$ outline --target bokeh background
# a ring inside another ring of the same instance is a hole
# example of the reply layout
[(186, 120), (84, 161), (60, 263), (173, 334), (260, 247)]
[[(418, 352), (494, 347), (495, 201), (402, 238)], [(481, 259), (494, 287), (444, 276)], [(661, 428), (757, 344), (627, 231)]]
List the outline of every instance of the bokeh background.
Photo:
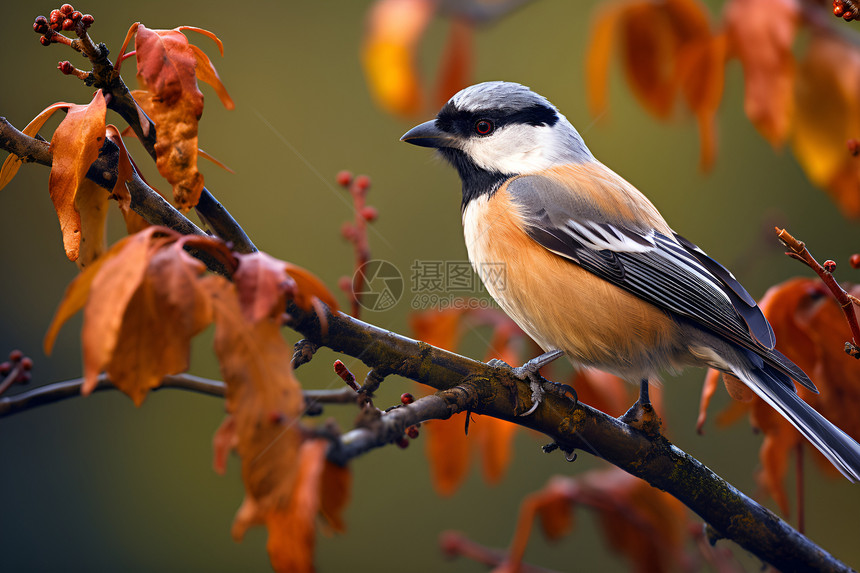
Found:
[[(350, 201), (333, 180), (341, 168), (373, 177), (369, 201), (381, 214), (370, 236), (373, 257), (393, 262), (407, 277), (414, 260), (465, 261), (459, 212), (460, 192), (456, 174), (424, 151), (398, 142), (399, 135), (434, 111), (411, 122), (387, 114), (374, 103), (360, 69), (360, 51), (369, 1), (285, 2), (151, 1), (134, 4), (94, 0), (74, 8), (95, 15), (92, 36), (117, 52), (130, 24), (139, 20), (152, 29), (191, 25), (213, 30), (225, 43), (224, 59), (205, 37), (191, 39), (209, 53), (237, 106), (224, 111), (211, 88), (201, 87), (208, 101), (200, 127), (200, 146), (235, 170), (234, 176), (202, 161), (207, 187), (227, 206), (262, 250), (311, 269), (336, 291), (337, 279), (352, 272), (352, 249), (340, 236), (341, 223), (352, 216)], [(211, 437), (224, 415), (219, 399), (174, 391), (153, 393), (140, 409), (120, 393), (104, 392), (0, 419), (0, 571), (268, 571), (264, 528), (254, 530), (239, 545), (229, 538), (230, 522), (244, 495), (236, 458), (223, 478), (211, 470)], [(729, 66), (719, 117), (719, 152), (715, 169), (705, 176), (698, 171), (698, 141), (694, 124), (681, 114), (673, 125), (657, 123), (634, 102), (616, 67), (611, 76), (610, 115), (596, 123), (586, 109), (583, 65), (594, 1), (539, 0), (476, 32), (473, 81), (502, 79), (522, 82), (552, 100), (581, 131), (594, 154), (649, 195), (675, 229), (728, 265), (757, 298), (771, 285), (808, 270), (784, 256), (768, 228), (784, 224), (823, 257), (843, 261), (858, 248), (855, 224), (846, 221), (824, 193), (811, 185), (790, 153), (775, 153), (746, 120), (742, 106), (742, 75), (737, 61)], [(383, 448), (354, 461), (354, 498), (347, 512), (348, 534), (318, 542), (317, 561), (320, 571), (483, 571), (468, 560), (445, 561), (436, 542), (441, 531), (454, 528), (489, 546), (503, 547), (510, 541), (519, 501), (554, 474), (572, 475), (602, 465), (585, 454), (572, 464), (541, 451), (542, 438), (520, 431), (509, 473), (498, 486), (485, 485), (477, 468), (456, 495), (441, 500), (433, 491), (420, 438), (407, 449)], [(78, 271), (64, 256), (58, 226), (47, 191), (48, 168), (27, 165), (0, 195), (0, 251), (4, 278), (0, 283), (0, 355), (18, 347), (35, 360), (34, 386), (81, 376), (79, 317), (65, 326), (51, 357), (42, 354), (41, 339), (64, 290)], [(33, 18), (59, 6), (44, 2), (4, 1), (0, 21), (2, 79), (0, 113), (20, 128), (53, 101), (89, 102), (91, 90), (54, 69), (59, 59), (85, 64), (66, 48), (40, 46), (31, 28)], [(774, 505), (759, 493), (754, 477), (760, 440), (745, 422), (725, 430), (709, 425), (704, 438), (694, 433), (703, 370), (668, 378), (664, 414), (671, 440), (746, 492)], [(825, 479), (807, 463), (807, 535), (846, 563), (860, 566), (860, 489), (844, 480)], [(578, 511), (576, 532), (552, 547), (535, 534), (526, 559), (557, 570), (623, 570), (628, 564), (604, 548), (588, 512)], [(324, 350), (297, 374), (307, 387), (337, 387), (341, 381), (330, 371), (334, 353)], [(434, 72), (445, 39), (446, 23), (437, 19), (421, 42), (421, 61), (429, 79)], [(392, 310), (363, 316), (381, 327), (408, 333), (409, 296)], [(192, 373), (218, 378), (209, 331), (194, 346)], [(413, 383), (392, 378), (383, 385), (377, 405), (390, 405)], [(137, 143), (130, 148), (153, 182), (159, 180)], [(484, 353), (479, 337), (471, 337), (464, 352), (479, 359)], [(360, 378), (366, 371), (360, 363), (340, 356)], [(332, 412), (347, 427), (353, 412)], [(111, 221), (113, 238), (123, 231), (120, 219)], [(752, 571), (760, 563), (736, 550)], [(713, 412), (729, 401), (720, 389)], [(134, 85), (132, 61), (123, 74)], [(58, 120), (52, 120), (42, 133), (48, 136)], [(707, 2), (715, 15), (722, 3)], [(844, 262), (842, 278), (853, 278)]]

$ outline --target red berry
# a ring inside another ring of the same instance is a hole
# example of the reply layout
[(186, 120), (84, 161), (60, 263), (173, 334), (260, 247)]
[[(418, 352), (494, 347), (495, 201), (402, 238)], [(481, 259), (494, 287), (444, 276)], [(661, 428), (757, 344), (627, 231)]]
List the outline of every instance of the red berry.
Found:
[(4, 376), (10, 372), (12, 368), (12, 364), (9, 362), (2, 362), (4, 363), (0, 363), (0, 375), (4, 375)]
[(51, 40), (44, 36), (41, 36), (39, 39), (40, 43), (44, 46), (48, 46), (52, 43)]
[(21, 384), (26, 384), (30, 382), (31, 380), (31, 375), (29, 371), (25, 371), (20, 374), (19, 375), (16, 381)]
[(53, 27), (60, 25), (65, 18), (64, 18), (63, 14), (58, 11), (60, 10), (53, 10), (49, 16), (49, 24)]
[(344, 239), (349, 240), (353, 240), (356, 235), (356, 231), (354, 226), (348, 222), (344, 222), (341, 228), (341, 234)]
[(82, 18), (82, 13), (78, 11), (73, 11), (69, 16), (72, 20), (76, 22)]
[(409, 439), (404, 436), (402, 436), (395, 442), (397, 446), (403, 449), (407, 448), (409, 445)]
[(9, 358), (9, 360), (13, 362), (17, 362), (21, 360), (23, 357), (23, 352), (17, 349), (10, 351)]
[(81, 21), (84, 26), (87, 27), (91, 26), (94, 22), (94, 17), (90, 14), (86, 14), (82, 16)]
[(20, 365), (23, 370), (27, 371), (31, 370), (33, 366), (33, 362), (31, 358), (29, 357), (24, 357), (21, 361)]
[(419, 436), (419, 431), (417, 427), (418, 426), (412, 425), (414, 426), (410, 426), (406, 429), (406, 433), (410, 439), (417, 439)]
[(62, 24), (62, 29), (66, 31), (71, 30), (74, 28), (75, 24), (71, 19), (65, 19)]
[(352, 293), (352, 280), (348, 277), (344, 276), (339, 279), (338, 284), (340, 289), (345, 292)]
[(57, 69), (64, 74), (69, 75), (73, 73), (74, 67), (69, 61), (63, 61), (58, 63)]
[(365, 191), (370, 188), (371, 183), (370, 178), (365, 175), (360, 175), (355, 178), (354, 183), (357, 190), (361, 191)]
[(414, 396), (410, 393), (406, 392), (401, 395), (400, 399), (402, 403), (402, 404), (406, 405), (410, 404), (414, 402)]
[(69, 4), (64, 4), (60, 7), (59, 11), (63, 13), (64, 15), (68, 15), (72, 13), (74, 10), (73, 6)]
[(834, 273), (836, 269), (836, 263), (832, 260), (826, 260), (823, 265), (824, 269), (829, 273)]
[(844, 8), (841, 3), (834, 2), (833, 10), (833, 14), (838, 17), (842, 15), (844, 10)]
[(378, 217), (378, 213), (377, 209), (371, 206), (366, 206), (362, 208), (360, 214), (366, 221), (371, 222), (375, 221)]
[(850, 264), (852, 268), (856, 269), (860, 268), (860, 254), (852, 254), (849, 260), (849, 264)]
[(338, 184), (344, 187), (348, 187), (352, 181), (353, 177), (352, 173), (346, 170), (342, 170), (336, 175), (336, 180)]

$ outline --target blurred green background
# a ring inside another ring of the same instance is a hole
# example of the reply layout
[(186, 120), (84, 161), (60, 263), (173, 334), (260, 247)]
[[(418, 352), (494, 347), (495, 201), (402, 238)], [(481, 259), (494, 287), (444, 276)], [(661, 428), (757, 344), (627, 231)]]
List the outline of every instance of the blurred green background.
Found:
[[(352, 216), (350, 201), (333, 181), (341, 168), (373, 177), (369, 201), (381, 214), (370, 237), (374, 257), (391, 261), (407, 276), (414, 260), (466, 260), (459, 217), (459, 182), (454, 171), (432, 159), (428, 152), (397, 142), (400, 135), (424, 116), (408, 122), (387, 115), (372, 102), (360, 69), (360, 48), (368, 2), (167, 2), (121, 3), (99, 0), (74, 7), (96, 16), (92, 34), (116, 54), (130, 24), (139, 20), (152, 29), (191, 25), (213, 30), (225, 43), (224, 59), (203, 36), (191, 39), (210, 54), (237, 107), (224, 111), (212, 90), (203, 85), (207, 105), (200, 128), (200, 146), (237, 171), (234, 176), (202, 161), (207, 186), (227, 206), (262, 250), (315, 271), (335, 291), (338, 277), (352, 272), (352, 248), (339, 237), (340, 225)], [(122, 394), (107, 392), (33, 410), (0, 421), (0, 570), (7, 571), (267, 571), (264, 528), (255, 529), (239, 545), (229, 538), (230, 523), (243, 495), (238, 460), (232, 458), (227, 476), (219, 477), (211, 470), (211, 436), (224, 415), (221, 400), (174, 391), (153, 393), (139, 410)], [(783, 255), (768, 227), (786, 225), (821, 257), (839, 261), (848, 279), (846, 258), (857, 249), (855, 225), (845, 221), (824, 193), (810, 185), (789, 152), (774, 153), (743, 116), (741, 67), (732, 62), (719, 115), (719, 156), (712, 174), (698, 172), (698, 138), (691, 120), (659, 125), (634, 102), (616, 66), (612, 74), (610, 116), (596, 124), (586, 111), (583, 64), (591, 14), (596, 2), (539, 0), (476, 33), (474, 81), (502, 79), (525, 83), (550, 99), (577, 125), (595, 155), (649, 195), (673, 227), (728, 265), (757, 298), (771, 285), (807, 271)], [(354, 494), (347, 513), (348, 534), (318, 542), (317, 561), (320, 571), (481, 571), (483, 567), (464, 560), (446, 562), (436, 546), (442, 530), (459, 529), (480, 543), (501, 548), (510, 541), (520, 500), (556, 474), (576, 475), (602, 463), (584, 454), (573, 465), (539, 450), (543, 441), (520, 431), (511, 468), (500, 485), (486, 486), (477, 468), (453, 498), (439, 499), (432, 490), (421, 438), (405, 451), (392, 447), (370, 453), (354, 462)], [(48, 168), (27, 165), (0, 195), (0, 246), (4, 272), (0, 287), (0, 356), (17, 347), (35, 360), (34, 386), (81, 376), (79, 317), (65, 325), (51, 358), (43, 355), (40, 342), (64, 289), (78, 271), (64, 256), (58, 225), (47, 191)], [(59, 59), (85, 65), (81, 57), (60, 46), (42, 48), (31, 28), (34, 17), (59, 7), (46, 2), (5, 1), (0, 22), (2, 81), (0, 113), (19, 128), (54, 101), (89, 102), (92, 90), (53, 69)], [(710, 424), (703, 438), (694, 433), (703, 370), (668, 378), (665, 417), (673, 441), (747, 493), (762, 499), (753, 477), (761, 438), (752, 434), (746, 421), (724, 431)], [(845, 562), (860, 567), (860, 489), (844, 480), (825, 479), (809, 464), (807, 491), (807, 535)], [(626, 562), (607, 551), (588, 512), (578, 511), (576, 532), (552, 547), (535, 534), (526, 557), (529, 561), (562, 571), (627, 568)], [(340, 383), (330, 369), (336, 355), (324, 349), (298, 376), (307, 387), (337, 387)], [(446, 35), (446, 22), (436, 20), (421, 43), (426, 77), (432, 77)], [(218, 378), (209, 330), (194, 347), (192, 373)], [(392, 310), (363, 316), (380, 326), (407, 334), (407, 297)], [(376, 405), (391, 405), (412, 383), (392, 378), (384, 384)], [(153, 182), (159, 179), (136, 142), (130, 149)], [(475, 336), (463, 351), (479, 359), (485, 352)], [(361, 378), (366, 370), (353, 359), (340, 357)], [(343, 426), (349, 426), (352, 410), (336, 413)], [(729, 401), (720, 389), (712, 413)], [(133, 86), (133, 62), (127, 62), (124, 77)], [(751, 570), (760, 563), (736, 550)], [(118, 238), (123, 224), (114, 218), (111, 235)], [(41, 132), (48, 138), (57, 119)], [(709, 3), (715, 15), (721, 3)]]

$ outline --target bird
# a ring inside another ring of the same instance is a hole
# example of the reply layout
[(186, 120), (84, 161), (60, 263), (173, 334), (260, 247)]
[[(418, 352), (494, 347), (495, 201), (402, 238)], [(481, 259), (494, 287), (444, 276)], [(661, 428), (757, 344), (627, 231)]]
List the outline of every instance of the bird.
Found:
[(730, 271), (689, 240), (674, 232), (651, 201), (638, 189), (595, 158), (576, 129), (550, 101), (518, 82), (493, 81), (476, 84), (455, 93), (433, 119), (416, 126), (400, 137), (403, 142), (433, 149), (457, 170), (462, 184), (462, 221), (469, 260), (494, 300), (546, 353), (529, 363), (530, 372), (563, 354), (576, 365), (607, 371), (640, 385), (640, 403), (648, 403), (649, 381), (658, 381), (662, 372), (674, 373), (688, 366), (710, 367), (737, 378), (784, 417), (850, 481), (860, 480), (860, 444), (798, 397), (795, 382), (818, 393), (808, 375), (775, 348), (775, 332), (752, 297)]

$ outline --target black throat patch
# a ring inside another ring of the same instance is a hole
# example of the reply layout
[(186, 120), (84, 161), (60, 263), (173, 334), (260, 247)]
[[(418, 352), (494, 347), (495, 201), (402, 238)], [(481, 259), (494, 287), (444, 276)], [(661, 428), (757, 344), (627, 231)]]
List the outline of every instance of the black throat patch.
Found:
[(461, 209), (464, 210), (471, 201), (485, 195), (492, 196), (505, 181), (517, 175), (515, 174), (506, 174), (496, 171), (489, 171), (480, 167), (461, 150), (454, 148), (440, 148), (439, 151), (442, 156), (455, 167), (462, 181), (462, 200)]

